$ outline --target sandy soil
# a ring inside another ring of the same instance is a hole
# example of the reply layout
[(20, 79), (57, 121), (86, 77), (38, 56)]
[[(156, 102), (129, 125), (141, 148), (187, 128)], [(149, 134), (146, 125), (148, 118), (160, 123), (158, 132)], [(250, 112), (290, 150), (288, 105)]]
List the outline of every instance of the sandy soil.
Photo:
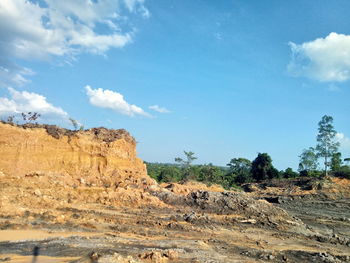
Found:
[[(31, 262), (34, 246), (40, 247), (38, 262), (69, 262), (73, 263), (86, 262), (181, 262), (185, 263), (248, 262), (326, 262), (333, 263), (350, 262), (350, 201), (345, 193), (350, 192), (348, 181), (340, 180), (321, 182), (309, 182), (310, 185), (295, 186), (300, 182), (285, 182), (283, 187), (270, 182), (268, 186), (256, 185), (257, 190), (248, 193), (238, 192), (226, 192), (218, 187), (209, 187), (195, 183), (180, 185), (164, 185), (144, 194), (140, 189), (126, 188), (120, 189), (113, 187), (94, 187), (65, 185), (60, 176), (43, 175), (26, 178), (2, 175), (0, 183), (0, 262)], [(146, 197), (153, 201), (145, 205)], [(120, 203), (118, 198), (126, 198)]]

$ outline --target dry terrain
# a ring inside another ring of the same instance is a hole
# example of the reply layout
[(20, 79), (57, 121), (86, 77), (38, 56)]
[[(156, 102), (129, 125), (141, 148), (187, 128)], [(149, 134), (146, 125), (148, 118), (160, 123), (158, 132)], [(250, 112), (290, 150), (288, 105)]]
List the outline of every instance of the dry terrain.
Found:
[(350, 180), (336, 178), (291, 180), (276, 181), (246, 185), (244, 191), (226, 191), (217, 185), (209, 187), (202, 184), (191, 182), (180, 184), (158, 184), (147, 176), (144, 164), (136, 156), (135, 141), (126, 131), (99, 129), (75, 132), (49, 126), (31, 127), (18, 127), (0, 123), (0, 262), (32, 262), (36, 253), (35, 262), (274, 262), (350, 262)]

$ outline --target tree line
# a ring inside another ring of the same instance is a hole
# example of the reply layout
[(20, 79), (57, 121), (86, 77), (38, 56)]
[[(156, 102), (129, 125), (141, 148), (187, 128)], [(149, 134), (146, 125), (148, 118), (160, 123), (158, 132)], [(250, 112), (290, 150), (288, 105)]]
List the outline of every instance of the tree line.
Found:
[[(278, 170), (273, 166), (272, 159), (268, 153), (258, 153), (257, 157), (251, 161), (245, 158), (234, 158), (230, 160), (226, 167), (216, 166), (212, 164), (198, 165), (193, 165), (193, 161), (197, 159), (194, 152), (188, 151), (184, 151), (184, 158), (178, 157), (174, 159), (175, 164), (146, 163), (148, 174), (159, 182), (177, 182), (187, 180), (193, 180), (210, 184), (219, 184), (228, 189), (232, 187), (236, 187), (249, 182), (258, 182), (269, 179), (275, 179), (305, 177), (321, 177), (329, 175), (343, 177), (350, 179), (350, 165), (349, 167), (350, 158), (342, 159), (341, 154), (338, 150), (340, 144), (336, 140), (336, 132), (333, 126), (333, 117), (325, 115), (318, 124), (318, 134), (316, 139), (317, 143), (315, 147), (311, 147), (304, 149), (299, 157), (300, 159), (298, 171), (295, 171), (290, 167), (284, 170)], [(323, 170), (320, 169), (319, 162), (320, 159), (324, 160), (323, 166)]]
[(286, 170), (280, 171), (275, 168), (272, 163), (272, 158), (266, 153), (259, 153), (257, 157), (252, 161), (245, 158), (232, 158), (226, 167), (216, 166), (212, 164), (198, 165), (193, 165), (192, 161), (196, 159), (193, 152), (188, 152), (184, 151), (185, 158), (176, 158), (177, 164), (146, 163), (147, 167), (148, 175), (160, 182), (175, 182), (191, 180), (202, 182), (209, 184), (218, 184), (227, 189), (239, 186), (245, 183), (262, 181), (262, 180), (278, 178), (294, 178), (299, 176), (299, 174), (291, 169), (293, 168), (287, 168)]

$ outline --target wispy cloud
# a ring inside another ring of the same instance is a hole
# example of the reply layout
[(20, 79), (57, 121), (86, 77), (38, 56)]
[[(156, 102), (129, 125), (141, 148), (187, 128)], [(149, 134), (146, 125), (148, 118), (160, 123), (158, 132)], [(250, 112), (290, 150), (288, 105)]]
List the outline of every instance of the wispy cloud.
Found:
[(350, 138), (349, 138), (343, 133), (337, 133), (336, 136), (337, 141), (340, 143), (341, 148), (345, 149), (343, 150), (349, 150), (350, 152)]
[[(0, 74), (3, 80), (0, 85), (24, 83), (26, 79), (25, 75), (28, 71), (13, 62), (16, 58), (30, 60), (34, 59), (47, 60), (53, 57), (63, 57), (67, 58), (72, 57), (81, 52), (103, 54), (111, 48), (120, 48), (132, 42), (133, 30), (124, 30), (120, 23), (121, 19), (129, 14), (139, 14), (144, 17), (150, 16), (144, 4), (144, 0), (101, 0), (97, 1), (83, 0), (66, 1), (48, 0), (39, 1), (29, 0), (0, 0)], [(100, 25), (107, 25), (107, 30), (99, 31)]]
[(21, 86), (29, 82), (29, 81), (26, 77), (34, 74), (34, 72), (28, 68), (22, 67), (11, 61), (6, 59), (1, 59), (0, 57), (0, 87), (6, 86), (10, 83), (17, 86)]
[(89, 98), (89, 102), (93, 105), (97, 107), (111, 109), (121, 114), (126, 115), (132, 117), (138, 115), (148, 117), (153, 117), (148, 113), (141, 108), (133, 104), (130, 104), (125, 100), (123, 95), (117, 92), (110, 90), (106, 89), (106, 90), (100, 88), (96, 89), (92, 89), (88, 84), (85, 88), (87, 94)]
[(164, 107), (161, 107), (157, 105), (151, 105), (153, 106), (149, 106), (149, 110), (150, 109), (157, 112), (162, 113), (170, 113), (170, 111)]
[(292, 75), (310, 78), (322, 82), (343, 82), (350, 79), (350, 35), (338, 34), (333, 32), (324, 38), (319, 38), (312, 41), (300, 44), (296, 44), (292, 42), (289, 43), (292, 53), (292, 57), (287, 69)]
[(46, 97), (42, 95), (36, 93), (24, 91), (18, 91), (12, 88), (8, 88), (10, 97), (0, 97), (0, 116), (18, 115), (25, 112), (36, 112), (42, 115), (40, 119), (44, 119), (46, 121), (67, 121), (69, 116), (62, 108), (55, 106), (48, 102)]
[(140, 13), (143, 17), (147, 18), (151, 15), (150, 14), (148, 10), (144, 5), (145, 0), (124, 0), (125, 3), (130, 12), (134, 12), (136, 11)]

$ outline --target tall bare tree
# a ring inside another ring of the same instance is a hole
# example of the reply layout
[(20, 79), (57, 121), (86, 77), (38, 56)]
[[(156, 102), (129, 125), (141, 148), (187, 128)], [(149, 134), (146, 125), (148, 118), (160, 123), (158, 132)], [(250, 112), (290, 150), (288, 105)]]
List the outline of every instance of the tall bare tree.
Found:
[(321, 120), (318, 124), (319, 128), (318, 127), (317, 144), (316, 149), (318, 157), (323, 157), (324, 159), (324, 169), (326, 177), (328, 174), (328, 169), (326, 169), (330, 166), (330, 162), (329, 160), (332, 156), (333, 154), (337, 152), (340, 144), (336, 141), (335, 136), (336, 136), (336, 132), (333, 126), (333, 118), (332, 116), (324, 115)]

